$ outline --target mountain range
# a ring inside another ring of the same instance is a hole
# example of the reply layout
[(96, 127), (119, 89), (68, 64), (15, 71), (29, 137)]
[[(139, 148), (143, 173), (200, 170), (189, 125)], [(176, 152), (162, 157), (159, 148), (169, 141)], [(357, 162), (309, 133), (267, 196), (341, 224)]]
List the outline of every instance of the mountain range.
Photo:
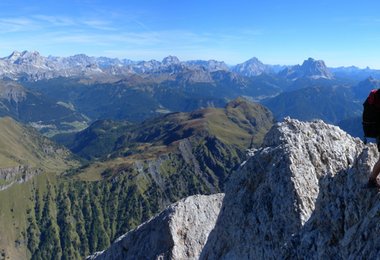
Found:
[[(10, 56), (0, 59), (0, 76), (4, 78), (2, 85), (0, 114), (10, 116), (19, 121), (30, 124), (46, 135), (51, 136), (61, 133), (80, 131), (96, 120), (110, 119), (138, 122), (171, 112), (188, 112), (207, 107), (224, 107), (230, 100), (242, 96), (269, 106), (276, 119), (280, 120), (287, 115), (303, 120), (311, 120), (317, 118), (336, 124), (359, 117), (361, 112), (361, 104), (370, 89), (377, 86), (375, 78), (379, 71), (368, 69), (361, 70), (355, 67), (329, 69), (323, 61), (309, 58), (300, 65), (279, 67), (265, 64), (255, 58), (234, 66), (229, 66), (222, 62), (213, 60), (205, 61), (200, 60), (180, 61), (176, 56), (168, 56), (161, 61), (137, 61), (89, 57), (82, 54), (69, 57), (43, 57), (37, 52), (13, 52)], [(354, 132), (347, 128), (345, 129), (356, 136), (362, 135), (358, 131)], [(344, 128), (350, 124), (343, 123)]]
[(90, 57), (84, 54), (80, 54), (68, 57), (42, 56), (36, 51), (15, 51), (7, 57), (0, 58), (0, 76), (4, 79), (25, 80), (32, 81), (62, 77), (90, 77), (99, 79), (103, 77), (118, 79), (122, 76), (133, 74), (154, 74), (166, 72), (171, 73), (175, 73), (185, 70), (206, 70), (210, 72), (219, 71), (230, 71), (246, 77), (258, 76), (263, 73), (277, 73), (293, 80), (302, 77), (321, 78), (332, 79), (335, 72), (338, 76), (345, 75), (347, 78), (354, 74), (354, 76), (363, 75), (362, 77), (367, 77), (372, 74), (378, 76), (380, 71), (368, 69), (361, 69), (354, 67), (327, 68), (323, 61), (310, 58), (301, 65), (289, 66), (270, 65), (264, 64), (255, 57), (250, 59), (245, 62), (233, 66), (229, 66), (222, 61), (210, 60), (206, 61), (200, 60), (180, 61), (176, 56), (169, 56), (160, 61), (153, 60), (147, 61), (134, 61), (126, 59), (122, 59), (102, 57)]

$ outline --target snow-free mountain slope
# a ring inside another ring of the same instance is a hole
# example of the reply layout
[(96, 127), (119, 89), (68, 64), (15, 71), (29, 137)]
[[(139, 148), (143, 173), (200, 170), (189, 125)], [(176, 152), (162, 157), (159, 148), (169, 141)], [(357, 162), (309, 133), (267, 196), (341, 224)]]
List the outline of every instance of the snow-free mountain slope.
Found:
[[(380, 252), (378, 230), (380, 204), (378, 200), (378, 190), (366, 188), (369, 174), (379, 155), (375, 145), (366, 146), (358, 139), (353, 138), (339, 128), (320, 121), (304, 122), (287, 118), (284, 122), (276, 124), (266, 136), (263, 147), (255, 152), (242, 167), (239, 171), (233, 174), (227, 186), (221, 209), (214, 228), (209, 235), (207, 241), (200, 254), (199, 259), (322, 259), (357, 259), (364, 258), (375, 259)], [(125, 240), (133, 235), (148, 238), (152, 232), (147, 231), (149, 221), (123, 237), (112, 247), (101, 254), (110, 257), (114, 254), (118, 243), (123, 251), (129, 247), (138, 248), (138, 241)], [(158, 251), (149, 251), (150, 259), (161, 259)], [(181, 232), (181, 236), (186, 237), (187, 233), (195, 231), (190, 228)], [(182, 247), (181, 243), (174, 243), (169, 251), (176, 247)], [(160, 241), (154, 241), (155, 249), (160, 247)], [(176, 259), (170, 254), (163, 259)], [(208, 207), (204, 207), (200, 212), (208, 212)], [(178, 219), (171, 218), (174, 223), (180, 223)], [(143, 251), (137, 251), (141, 256), (145, 255)], [(199, 252), (194, 247), (191, 252)], [(160, 222), (159, 217), (152, 220)], [(198, 257), (189, 257), (189, 259), (198, 259)], [(138, 232), (145, 229), (146, 233)], [(215, 224), (210, 220), (209, 225)]]

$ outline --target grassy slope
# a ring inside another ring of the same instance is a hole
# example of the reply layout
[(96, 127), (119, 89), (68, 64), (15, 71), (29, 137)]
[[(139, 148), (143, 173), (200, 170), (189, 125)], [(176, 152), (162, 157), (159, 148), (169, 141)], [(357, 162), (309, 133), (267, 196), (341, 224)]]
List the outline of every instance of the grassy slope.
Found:
[[(200, 149), (204, 152), (209, 149), (214, 149), (215, 147), (208, 148), (205, 144), (208, 139), (213, 138), (224, 147), (219, 150), (228, 150), (226, 156), (236, 156), (242, 155), (243, 151), (251, 146), (259, 146), (265, 134), (271, 126), (273, 122), (271, 113), (265, 108), (260, 105), (251, 103), (243, 99), (239, 98), (229, 103), (224, 109), (214, 108), (208, 108), (189, 113), (176, 113), (167, 115), (151, 120), (146, 121), (136, 126), (126, 129), (124, 124), (120, 126), (126, 132), (119, 132), (120, 137), (114, 137), (113, 140), (117, 140), (117, 143), (106, 144), (102, 141), (105, 139), (101, 134), (98, 138), (93, 139), (81, 148), (75, 147), (74, 150), (90, 152), (99, 148), (98, 142), (102, 142), (105, 151), (109, 151), (111, 147), (116, 147), (113, 152), (105, 154), (109, 158), (98, 161), (83, 170), (79, 177), (85, 180), (98, 180), (102, 179), (102, 173), (109, 172), (117, 173), (126, 168), (130, 168), (136, 167), (136, 163), (154, 160), (168, 154), (179, 154), (179, 144), (185, 139), (190, 140), (194, 153)], [(239, 155), (235, 151), (241, 151)], [(215, 151), (208, 151), (211, 153), (217, 152)], [(101, 132), (100, 130), (94, 131), (93, 132)], [(108, 124), (106, 128), (110, 128)]]
[(21, 165), (26, 165), (33, 169), (38, 169), (42, 170), (42, 174), (36, 176), (30, 181), (20, 184), (15, 184), (9, 188), (0, 192), (0, 259), (4, 253), (12, 259), (24, 259), (30, 257), (26, 249), (25, 242), (27, 219), (27, 210), (32, 208), (35, 197), (35, 190), (37, 189), (44, 193), (48, 183), (56, 183), (56, 174), (60, 173), (67, 169), (78, 166), (77, 162), (71, 160), (71, 153), (65, 149), (58, 146), (47, 139), (39, 135), (35, 130), (24, 127), (10, 118), (5, 118), (0, 118), (0, 168), (4, 168), (15, 167)]
[[(34, 200), (36, 199), (35, 190), (38, 189), (41, 194), (45, 193), (47, 188), (48, 183), (55, 185), (57, 180), (55, 174), (50, 174), (44, 173), (33, 178), (33, 180), (20, 184), (16, 184), (7, 189), (0, 192), (0, 253), (0, 260), (3, 256), (7, 259), (28, 259), (31, 257), (29, 252), (26, 247), (26, 240), (27, 242), (26, 231), (28, 226), (28, 222), (27, 220), (29, 216), (27, 213), (30, 209), (32, 214), (33, 212)], [(42, 200), (42, 197), (38, 196), (38, 200)]]
[(45, 138), (40, 136), (37, 132), (32, 129), (24, 127), (9, 117), (4, 118), (0, 118), (0, 164), (1, 168), (14, 167), (20, 165), (27, 165), (34, 168), (41, 168), (48, 171), (53, 171), (65, 169), (69, 166), (67, 160), (71, 154), (67, 150), (59, 147), (52, 142)]

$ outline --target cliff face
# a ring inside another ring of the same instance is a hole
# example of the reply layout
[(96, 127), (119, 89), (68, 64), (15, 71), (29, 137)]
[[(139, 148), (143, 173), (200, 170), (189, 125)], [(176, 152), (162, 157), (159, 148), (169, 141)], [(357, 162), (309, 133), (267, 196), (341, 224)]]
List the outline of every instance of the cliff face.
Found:
[[(266, 136), (263, 147), (255, 152), (239, 171), (233, 174), (227, 187), (220, 212), (215, 223), (210, 220), (209, 225), (214, 227), (208, 235), (207, 241), (201, 250), (191, 246), (187, 247), (188, 258), (197, 258), (210, 259), (319, 258), (376, 258), (380, 248), (379, 227), (380, 215), (380, 204), (377, 190), (366, 188), (368, 177), (378, 155), (375, 145), (366, 146), (358, 139), (353, 138), (338, 128), (319, 121), (307, 123), (289, 119), (274, 126)], [(149, 221), (119, 240), (124, 242), (124, 248), (140, 248), (139, 256), (144, 252), (149, 253), (148, 258), (180, 259), (182, 255), (167, 254), (163, 255), (150, 250), (144, 250), (144, 243), (138, 244), (137, 239), (125, 240), (133, 233), (150, 240), (153, 233), (143, 226), (150, 226)], [(207, 232), (194, 224), (181, 229), (180, 237), (187, 237), (198, 232)], [(173, 217), (170, 221), (182, 226), (180, 219), (186, 219), (188, 213), (183, 210), (181, 217)], [(192, 213), (207, 212), (212, 209), (204, 196), (206, 206)], [(170, 249), (173, 253), (175, 248), (184, 248), (184, 243), (174, 242)], [(155, 240), (155, 247), (159, 248), (163, 241)], [(162, 222), (159, 215), (154, 221)], [(108, 254), (113, 251), (107, 250), (104, 254)], [(170, 238), (175, 241), (172, 233)]]
[(338, 128), (319, 121), (311, 123), (305, 123), (295, 120), (286, 119), (271, 130), (265, 138), (264, 148), (256, 152), (229, 184), (223, 204), (223, 210), (202, 254), (205, 259), (218, 259), (250, 258), (255, 259), (296, 257), (303, 258), (345, 258), (354, 254), (341, 243), (349, 244), (356, 243), (360, 237), (348, 237), (362, 222), (369, 212), (376, 200), (376, 191), (364, 188), (372, 166), (375, 162), (375, 146), (366, 148), (359, 139), (354, 139)]

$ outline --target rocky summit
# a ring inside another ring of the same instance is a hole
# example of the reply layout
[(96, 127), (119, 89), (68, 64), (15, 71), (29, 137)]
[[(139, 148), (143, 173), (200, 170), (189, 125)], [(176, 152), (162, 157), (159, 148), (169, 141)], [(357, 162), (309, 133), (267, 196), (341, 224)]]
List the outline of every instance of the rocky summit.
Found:
[(244, 63), (238, 64), (231, 69), (235, 72), (249, 77), (256, 76), (260, 75), (265, 72), (269, 72), (270, 70), (268, 66), (266, 65), (265, 65), (255, 57), (254, 57)]
[(328, 79), (330, 80), (334, 78), (333, 74), (332, 74), (326, 66), (323, 60), (315, 60), (312, 58), (308, 58), (308, 59), (304, 61), (302, 65), (297, 65), (290, 67), (284, 69), (283, 71), (279, 72), (279, 75), (283, 76), (291, 80), (296, 80), (300, 78), (319, 79)]
[[(111, 259), (131, 259), (138, 256), (144, 259), (310, 259), (376, 259), (380, 252), (380, 205), (378, 189), (368, 189), (366, 185), (371, 169), (379, 156), (375, 144), (365, 145), (358, 139), (350, 136), (339, 128), (320, 121), (306, 122), (286, 118), (283, 122), (276, 124), (265, 137), (263, 148), (256, 150), (253, 154), (231, 178), (226, 188), (226, 192), (222, 202), (216, 202), (223, 195), (202, 196), (192, 197), (175, 204), (153, 219), (120, 238), (106, 251), (96, 254), (93, 258), (105, 256)], [(186, 209), (193, 208), (193, 210), (174, 210), (179, 207)], [(207, 221), (199, 224), (195, 219)]]

